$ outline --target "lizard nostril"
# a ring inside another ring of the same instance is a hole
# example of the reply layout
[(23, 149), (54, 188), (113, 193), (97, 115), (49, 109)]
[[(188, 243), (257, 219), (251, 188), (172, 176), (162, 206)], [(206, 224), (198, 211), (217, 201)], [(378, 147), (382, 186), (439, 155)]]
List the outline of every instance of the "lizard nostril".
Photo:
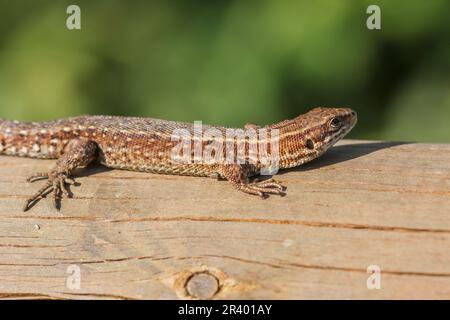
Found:
[(314, 144), (312, 140), (311, 139), (307, 139), (306, 143), (306, 147), (311, 150), (315, 149), (314, 148)]

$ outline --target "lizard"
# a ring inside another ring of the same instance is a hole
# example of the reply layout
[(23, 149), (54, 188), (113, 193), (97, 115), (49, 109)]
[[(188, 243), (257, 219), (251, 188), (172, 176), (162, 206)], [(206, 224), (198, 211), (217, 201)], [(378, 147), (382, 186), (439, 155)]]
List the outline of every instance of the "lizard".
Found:
[[(54, 206), (60, 210), (62, 196), (71, 197), (69, 185), (74, 185), (73, 172), (77, 167), (85, 167), (95, 162), (110, 168), (156, 173), (210, 177), (228, 180), (238, 190), (265, 198), (270, 194), (285, 196), (286, 188), (275, 179), (261, 180), (251, 178), (261, 173), (260, 155), (256, 153), (256, 161), (250, 164), (248, 160), (238, 163), (229, 163), (221, 162), (213, 163), (191, 162), (181, 163), (174, 161), (172, 151), (178, 142), (173, 136), (178, 128), (192, 134), (190, 140), (195, 140), (194, 124), (140, 117), (106, 116), (92, 116), (86, 115), (43, 122), (20, 122), (0, 119), (0, 154), (43, 159), (56, 159), (54, 166), (47, 172), (39, 172), (28, 177), (27, 181), (32, 182), (42, 179), (47, 179), (46, 183), (32, 196), (26, 200), (23, 210), (26, 211), (41, 199), (52, 193)], [(320, 156), (353, 128), (357, 121), (357, 113), (350, 108), (329, 108), (319, 107), (292, 119), (261, 127), (253, 124), (245, 124), (244, 129), (262, 129), (277, 132), (278, 149), (269, 150), (269, 154), (278, 151), (278, 165), (281, 170), (299, 166)], [(215, 142), (225, 142), (226, 138), (220, 137), (205, 137), (201, 136), (196, 138), (203, 147)], [(247, 137), (234, 137), (231, 141), (235, 147), (237, 143), (247, 143), (246, 151), (254, 141)], [(204, 129), (214, 129), (224, 134), (228, 128), (219, 126), (205, 126)]]

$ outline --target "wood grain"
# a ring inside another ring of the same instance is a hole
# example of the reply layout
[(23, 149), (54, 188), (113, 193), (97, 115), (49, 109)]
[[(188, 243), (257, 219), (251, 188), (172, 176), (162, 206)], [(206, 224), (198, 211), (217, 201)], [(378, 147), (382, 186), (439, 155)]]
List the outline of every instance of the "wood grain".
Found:
[[(325, 299), (350, 298), (359, 299), (450, 298), (450, 144), (395, 143), (345, 140), (322, 157), (300, 168), (282, 172), (276, 177), (288, 187), (288, 196), (263, 200), (234, 190), (227, 182), (204, 178), (182, 177), (103, 169), (99, 167), (80, 170), (77, 181), (82, 185), (72, 188), (75, 198), (63, 200), (61, 213), (54, 210), (50, 199), (43, 200), (26, 213), (21, 212), (23, 202), (43, 183), (27, 184), (24, 178), (34, 172), (48, 170), (54, 162), (0, 156), (0, 298), (133, 299), (213, 298), (218, 299)], [(368, 290), (366, 283), (370, 264), (381, 268), (381, 289)], [(67, 285), (69, 267), (74, 265), (81, 269), (80, 290)]]

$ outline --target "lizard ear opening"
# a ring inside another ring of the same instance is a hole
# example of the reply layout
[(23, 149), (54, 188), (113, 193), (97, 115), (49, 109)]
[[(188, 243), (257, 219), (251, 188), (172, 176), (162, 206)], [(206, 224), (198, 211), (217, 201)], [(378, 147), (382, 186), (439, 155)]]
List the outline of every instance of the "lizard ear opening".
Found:
[(314, 148), (314, 144), (312, 140), (311, 139), (307, 139), (306, 143), (306, 147), (311, 150), (315, 149)]

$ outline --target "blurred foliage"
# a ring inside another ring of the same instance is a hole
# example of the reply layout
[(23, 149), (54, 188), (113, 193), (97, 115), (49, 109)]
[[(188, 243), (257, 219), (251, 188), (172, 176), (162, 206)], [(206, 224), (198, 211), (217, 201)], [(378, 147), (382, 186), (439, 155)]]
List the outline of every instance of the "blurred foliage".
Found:
[[(102, 0), (98, 1), (0, 0), (0, 117), (24, 120), (41, 120), (81, 114), (112, 114), (156, 117), (184, 121), (202, 120), (207, 123), (241, 127), (245, 122), (270, 123), (298, 115), (315, 106), (349, 106), (359, 113), (359, 123), (351, 134), (353, 138), (450, 142), (450, 24), (448, 20), (450, 0), (368, 1), (338, 0), (306, 1), (285, 0), (273, 1), (256, 1), (160, 0), (146, 1)], [(81, 7), (82, 30), (66, 29), (66, 7), (74, 3)], [(382, 30), (366, 29), (366, 7), (377, 3), (381, 8)]]

